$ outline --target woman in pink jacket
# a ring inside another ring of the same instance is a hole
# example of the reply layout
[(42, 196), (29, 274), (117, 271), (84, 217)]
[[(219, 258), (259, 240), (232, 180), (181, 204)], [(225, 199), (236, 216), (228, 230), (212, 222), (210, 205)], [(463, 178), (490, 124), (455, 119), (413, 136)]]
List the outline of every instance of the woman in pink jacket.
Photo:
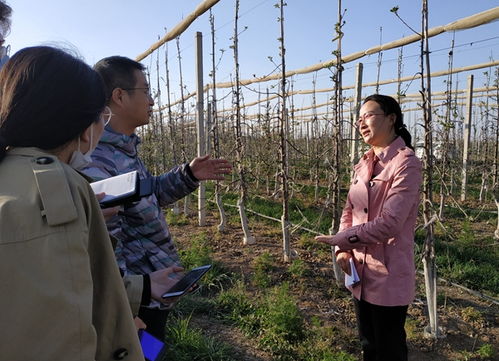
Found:
[(419, 190), (421, 182), (421, 163), (414, 153), (411, 143), (411, 137), (404, 124), (400, 107), (396, 100), (388, 96), (376, 94), (365, 99), (356, 125), (364, 141), (371, 146), (354, 168), (355, 172), (342, 215), (339, 232), (332, 236), (317, 236), (317, 240), (336, 246), (337, 262), (347, 274), (351, 275), (351, 267), (355, 268), (360, 280), (349, 287), (353, 296), (364, 361), (376, 361), (407, 360), (406, 336), (404, 327), (408, 306), (413, 300), (415, 291), (414, 240), (414, 230), (418, 212), (419, 198)]

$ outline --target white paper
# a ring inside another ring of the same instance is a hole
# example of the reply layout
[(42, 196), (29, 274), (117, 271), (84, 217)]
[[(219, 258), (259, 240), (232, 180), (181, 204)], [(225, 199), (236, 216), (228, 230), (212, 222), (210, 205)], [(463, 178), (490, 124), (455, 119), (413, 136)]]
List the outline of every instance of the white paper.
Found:
[(95, 193), (106, 193), (105, 197), (100, 202), (112, 200), (116, 198), (122, 198), (135, 193), (136, 189), (137, 175), (137, 171), (133, 171), (131, 172), (116, 176), (101, 180), (96, 182), (90, 183), (90, 185)]
[(353, 258), (350, 258), (349, 262), (350, 266), (350, 275), (346, 274), (345, 275), (345, 286), (352, 286), (359, 282), (361, 280), (360, 279), (356, 270), (356, 268), (353, 261)]

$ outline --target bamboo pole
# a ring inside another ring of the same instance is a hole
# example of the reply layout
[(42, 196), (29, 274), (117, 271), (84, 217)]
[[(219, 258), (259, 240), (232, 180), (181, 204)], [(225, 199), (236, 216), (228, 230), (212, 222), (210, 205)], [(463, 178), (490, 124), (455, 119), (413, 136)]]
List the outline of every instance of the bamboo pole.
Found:
[[(499, 65), (499, 60), (489, 62), (471, 65), (453, 69), (452, 74), (471, 71)], [(419, 73), (412, 76), (403, 77), (403, 78), (398, 77), (394, 79), (381, 80), (378, 85), (385, 85), (395, 83), (399, 83), (411, 81), (421, 78), (421, 74)], [(315, 93), (333, 92), (335, 88), (322, 88), (324, 89), (306, 90), (298, 90), (290, 93), (287, 95), (305, 95)], [(448, 70), (433, 72), (429, 76), (433, 78), (450, 75)], [(171, 104), (172, 106), (180, 103), (183, 99), (184, 101), (196, 95), (196, 92), (193, 92)], [(231, 82), (226, 83), (217, 83), (216, 86), (222, 88), (230, 87)], [(376, 82), (372, 82), (368, 83), (363, 83), (362, 87), (366, 88), (376, 86)], [(259, 104), (259, 101), (253, 101), (241, 107), (250, 107)], [(345, 90), (354, 89), (356, 85), (349, 85), (341, 87)], [(234, 111), (234, 109), (231, 108), (220, 110), (220, 112), (227, 112)], [(206, 91), (214, 85), (209, 84), (205, 86), (204, 91)], [(269, 99), (276, 99), (279, 95), (271, 95)], [(446, 92), (437, 92), (436, 94), (442, 94)], [(427, 74), (423, 74), (423, 78), (427, 76)], [(460, 90), (460, 92), (465, 92), (465, 90)], [(397, 93), (394, 97), (398, 98)], [(401, 102), (404, 102), (403, 98)], [(158, 109), (154, 110), (158, 112)]]
[[(499, 6), (474, 15), (454, 21), (446, 25), (435, 27), (427, 31), (428, 38), (447, 32), (451, 31), (468, 29), (489, 23), (499, 19)], [(415, 34), (387, 43), (345, 56), (341, 58), (341, 63), (348, 63), (359, 59), (365, 56), (377, 53), (386, 50), (396, 48), (416, 42), (421, 40), (421, 34)], [(285, 72), (287, 77), (299, 74), (305, 74), (337, 65), (339, 59), (330, 60), (303, 68)], [(247, 85), (259, 82), (274, 80), (278, 80), (281, 75), (276, 73), (275, 75), (265, 76), (244, 80), (240, 80), (240, 85)], [(217, 85), (220, 88), (231, 87), (231, 83), (221, 83)]]
[(148, 56), (162, 45), (167, 42), (172, 40), (178, 37), (200, 16), (221, 0), (205, 0), (197, 6), (197, 8), (183, 20), (178, 24), (162, 38), (153, 44), (144, 52), (138, 55), (135, 60), (139, 62)]

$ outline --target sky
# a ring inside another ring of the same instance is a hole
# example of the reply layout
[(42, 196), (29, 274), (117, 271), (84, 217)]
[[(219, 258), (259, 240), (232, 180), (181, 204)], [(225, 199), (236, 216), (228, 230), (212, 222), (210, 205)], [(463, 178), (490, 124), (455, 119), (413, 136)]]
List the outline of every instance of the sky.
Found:
[[(6, 41), (11, 47), (11, 54), (26, 46), (46, 44), (68, 47), (79, 52), (87, 63), (92, 65), (101, 58), (112, 55), (120, 55), (134, 58), (145, 50), (195, 9), (202, 0), (92, 0), (80, 1), (58, 0), (7, 0), (13, 9), (12, 30)], [(332, 51), (336, 49), (336, 42), (332, 42), (338, 11), (338, 2), (330, 0), (287, 0), (284, 12), (286, 67), (289, 71), (333, 59)], [(395, 6), (399, 7), (399, 15), (415, 30), (421, 29), (421, 0), (343, 0), (344, 20), (342, 47), (343, 54), (349, 54), (410, 35), (412, 31), (389, 11)], [(240, 0), (239, 21), (239, 58), (241, 79), (273, 73), (279, 60), (278, 40), (280, 36), (279, 11), (274, 5), (278, 0)], [(455, 68), (499, 59), (499, 21), (476, 28), (452, 33), (446, 33), (430, 39), (431, 59), (431, 71), (442, 71), (448, 68), (448, 53), (452, 39), (455, 44), (453, 62)], [(213, 7), (216, 35), (217, 81), (226, 82), (234, 78), (234, 61), (231, 47), (234, 23), (234, 0), (221, 0)], [(211, 81), (208, 75), (211, 69), (211, 37), (208, 11), (193, 23), (180, 37), (183, 79), (187, 93), (195, 90), (195, 32), (203, 32), (204, 84)], [(429, 0), (429, 27), (441, 25), (499, 6), (499, 0)], [(364, 64), (364, 82), (376, 81), (378, 54), (345, 65), (343, 85), (354, 84), (356, 63), (360, 61)], [(332, 87), (330, 70), (324, 70), (317, 73), (297, 76), (293, 79), (293, 89), (312, 89), (315, 80), (318, 89)], [(176, 42), (168, 43), (168, 57), (172, 99), (179, 99), (180, 89)], [(419, 71), (419, 43), (404, 47), (403, 76), (410, 76)], [(397, 49), (383, 52), (380, 79), (392, 79), (397, 77)], [(264, 91), (268, 87), (273, 91), (276, 81), (252, 85), (245, 93), (245, 101), (257, 98), (255, 91)], [(142, 61), (150, 68), (152, 85), (156, 84), (156, 65), (158, 51)], [(160, 49), (160, 83), (164, 83), (165, 46)], [(474, 71), (476, 86), (484, 86), (484, 70)], [(465, 88), (467, 73), (455, 75), (459, 88)], [(296, 99), (297, 107), (311, 102), (309, 96)], [(434, 82), (434, 90), (445, 90), (442, 78)], [(419, 80), (406, 89), (409, 93), (418, 91)], [(381, 92), (394, 93), (394, 85), (381, 87)]]

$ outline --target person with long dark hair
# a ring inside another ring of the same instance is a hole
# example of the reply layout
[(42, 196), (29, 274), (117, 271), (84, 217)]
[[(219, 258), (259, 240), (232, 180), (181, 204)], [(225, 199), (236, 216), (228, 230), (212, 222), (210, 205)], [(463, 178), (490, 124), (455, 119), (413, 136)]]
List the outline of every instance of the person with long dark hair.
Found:
[(317, 240), (335, 246), (336, 259), (343, 271), (349, 275), (356, 273), (359, 279), (347, 285), (353, 296), (364, 361), (407, 361), (406, 334), (404, 328), (408, 307), (415, 296), (414, 233), (420, 197), (419, 190), (422, 181), (421, 163), (414, 153), (410, 134), (405, 127), (400, 107), (396, 100), (388, 96), (376, 94), (366, 98), (360, 110), (360, 116), (355, 124), (365, 143), (371, 146), (354, 168), (354, 174), (342, 215), (338, 233), (331, 236), (317, 236)]
[(105, 96), (101, 77), (80, 59), (64, 51), (46, 46), (21, 49), (0, 70), (0, 271), (1, 315), (0, 342), (1, 358), (7, 360), (143, 360), (142, 354), (126, 293), (98, 202), (86, 179), (74, 170), (70, 165), (90, 153), (95, 146), (111, 113), (105, 107)]

